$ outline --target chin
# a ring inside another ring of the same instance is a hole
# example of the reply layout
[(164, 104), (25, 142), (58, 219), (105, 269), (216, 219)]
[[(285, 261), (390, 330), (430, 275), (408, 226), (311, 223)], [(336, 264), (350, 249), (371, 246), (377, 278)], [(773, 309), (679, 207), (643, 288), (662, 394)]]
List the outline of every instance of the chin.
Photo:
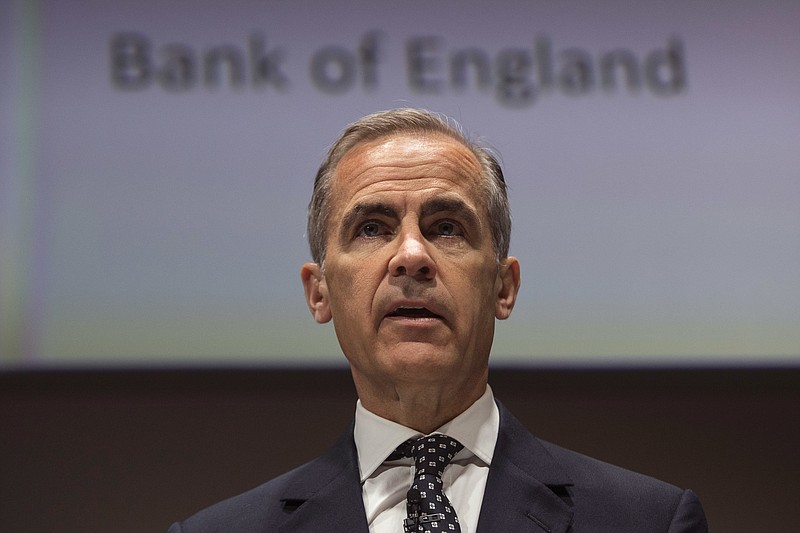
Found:
[(403, 346), (397, 346), (389, 353), (385, 355), (384, 360), (394, 371), (418, 379), (424, 375), (431, 375), (442, 372), (455, 372), (462, 362), (462, 357), (455, 354), (453, 350), (432, 346), (426, 343), (403, 343)]

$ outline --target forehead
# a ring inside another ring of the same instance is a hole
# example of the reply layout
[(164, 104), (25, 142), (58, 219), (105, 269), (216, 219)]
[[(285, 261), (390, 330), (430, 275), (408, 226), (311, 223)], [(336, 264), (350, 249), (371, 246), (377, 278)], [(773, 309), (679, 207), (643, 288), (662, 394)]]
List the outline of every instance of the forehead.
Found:
[(331, 189), (331, 199), (335, 210), (362, 197), (374, 194), (397, 192), (434, 194), (438, 192), (450, 192), (468, 197), (475, 203), (481, 203), (481, 182), (483, 178), (480, 164), (471, 150), (458, 141), (443, 134), (413, 134), (403, 133), (390, 135), (359, 144), (346, 153), (335, 169)]

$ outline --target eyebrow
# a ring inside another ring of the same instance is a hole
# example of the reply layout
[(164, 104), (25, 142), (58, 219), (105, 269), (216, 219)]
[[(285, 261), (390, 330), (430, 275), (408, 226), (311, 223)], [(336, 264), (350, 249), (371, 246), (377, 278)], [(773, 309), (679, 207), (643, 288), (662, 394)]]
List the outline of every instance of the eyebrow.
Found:
[(378, 215), (395, 220), (399, 220), (400, 216), (397, 210), (390, 205), (380, 202), (363, 202), (355, 205), (343, 218), (340, 227), (340, 232), (339, 239), (343, 242), (349, 239), (351, 227), (359, 220), (373, 215)]
[(451, 213), (463, 219), (471, 227), (476, 228), (480, 226), (478, 214), (468, 204), (459, 198), (437, 197), (439, 198), (433, 198), (423, 203), (420, 217), (424, 218), (441, 212)]

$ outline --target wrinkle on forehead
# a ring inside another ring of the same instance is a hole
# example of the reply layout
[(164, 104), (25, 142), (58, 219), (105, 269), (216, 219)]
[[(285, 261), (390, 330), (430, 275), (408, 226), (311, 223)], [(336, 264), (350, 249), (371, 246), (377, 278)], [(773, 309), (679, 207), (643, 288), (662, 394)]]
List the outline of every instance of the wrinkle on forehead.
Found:
[(409, 134), (396, 134), (357, 145), (342, 158), (334, 174), (333, 196), (340, 196), (340, 202), (349, 203), (362, 194), (377, 192), (437, 190), (448, 191), (458, 186), (475, 195), (476, 199), (481, 200), (483, 195), (476, 191), (482, 178), (482, 170), (478, 161), (469, 149), (457, 140), (441, 134), (415, 135)]

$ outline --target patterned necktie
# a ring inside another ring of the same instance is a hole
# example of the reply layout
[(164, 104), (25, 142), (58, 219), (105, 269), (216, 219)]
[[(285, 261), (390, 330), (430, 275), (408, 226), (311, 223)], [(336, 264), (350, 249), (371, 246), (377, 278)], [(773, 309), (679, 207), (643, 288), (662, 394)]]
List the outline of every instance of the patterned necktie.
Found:
[(406, 456), (412, 456), (415, 461), (415, 478), (407, 496), (407, 518), (404, 522), (404, 531), (408, 533), (412, 532), (435, 533), (443, 532), (460, 533), (460, 528), (455, 511), (443, 491), (442, 473), (453, 458), (464, 446), (456, 440), (443, 434), (435, 434), (428, 437), (423, 437), (411, 444), (410, 450), (406, 450)]

